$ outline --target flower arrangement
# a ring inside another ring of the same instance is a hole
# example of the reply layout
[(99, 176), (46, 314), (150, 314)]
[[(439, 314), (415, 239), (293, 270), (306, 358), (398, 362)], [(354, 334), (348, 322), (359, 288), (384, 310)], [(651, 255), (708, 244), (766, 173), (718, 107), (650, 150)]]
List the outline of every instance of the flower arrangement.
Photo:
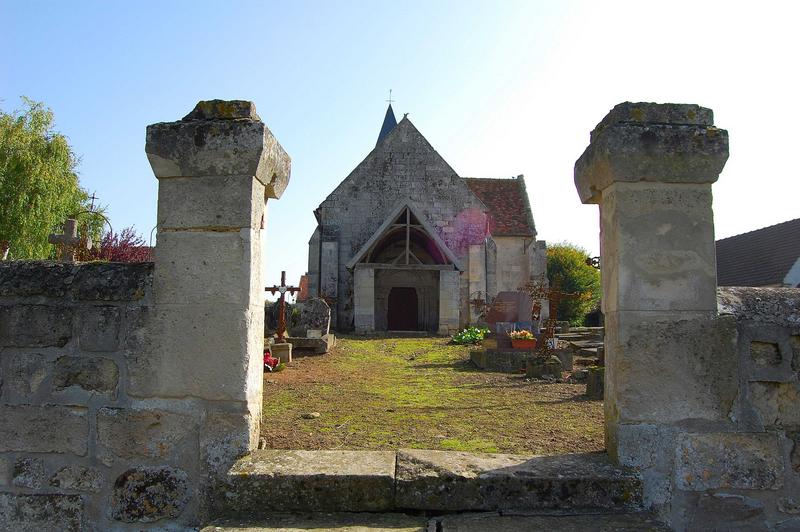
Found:
[(488, 328), (469, 327), (453, 336), (451, 343), (460, 345), (479, 344), (484, 338), (484, 336), (490, 332)]
[(524, 329), (520, 330), (512, 330), (509, 334), (512, 340), (530, 340), (535, 338), (531, 331)]

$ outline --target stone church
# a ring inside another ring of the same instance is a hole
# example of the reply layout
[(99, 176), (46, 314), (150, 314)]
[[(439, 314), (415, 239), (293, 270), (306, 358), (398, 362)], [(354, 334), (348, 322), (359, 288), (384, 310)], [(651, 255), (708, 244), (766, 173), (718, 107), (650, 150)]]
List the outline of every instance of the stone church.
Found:
[(308, 286), (310, 295), (324, 298), (332, 303), (332, 324), (339, 331), (353, 331), (363, 334), (378, 331), (423, 331), (447, 335), (480, 319), (481, 306), (472, 301), (492, 298), (500, 291), (515, 290), (546, 272), (546, 243), (538, 240), (523, 175), (510, 179), (460, 178), (406, 116), (398, 124), (390, 103), (375, 147), (314, 211), (318, 225), (309, 242)]

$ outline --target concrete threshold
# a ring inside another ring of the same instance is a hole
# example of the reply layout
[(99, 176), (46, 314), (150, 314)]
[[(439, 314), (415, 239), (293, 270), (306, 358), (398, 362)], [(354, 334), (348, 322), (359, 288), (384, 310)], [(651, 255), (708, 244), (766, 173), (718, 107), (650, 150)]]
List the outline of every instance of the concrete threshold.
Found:
[(547, 456), (472, 453), (407, 449), (396, 451), (335, 451), (261, 450), (242, 458), (231, 469), (215, 500), (218, 516), (263, 516), (278, 512), (404, 512), (428, 514), (471, 511), (524, 511), (554, 509), (561, 510), (584, 509), (620, 511), (641, 509), (641, 484), (634, 472), (611, 465), (605, 454), (593, 453)]

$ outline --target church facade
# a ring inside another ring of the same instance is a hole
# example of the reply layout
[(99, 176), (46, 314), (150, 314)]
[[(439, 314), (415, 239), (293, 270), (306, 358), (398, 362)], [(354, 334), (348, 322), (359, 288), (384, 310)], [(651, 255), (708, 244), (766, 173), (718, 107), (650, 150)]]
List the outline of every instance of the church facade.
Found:
[(546, 272), (546, 243), (538, 240), (523, 176), (509, 179), (461, 178), (440, 156), (406, 116), (397, 124), (390, 104), (375, 148), (328, 196), (314, 212), (318, 225), (309, 242), (308, 286), (310, 295), (324, 298), (332, 304), (332, 325), (338, 330), (367, 334), (378, 331), (422, 331), (449, 335), (468, 324), (480, 322), (481, 300), (490, 300), (500, 291), (515, 290)]

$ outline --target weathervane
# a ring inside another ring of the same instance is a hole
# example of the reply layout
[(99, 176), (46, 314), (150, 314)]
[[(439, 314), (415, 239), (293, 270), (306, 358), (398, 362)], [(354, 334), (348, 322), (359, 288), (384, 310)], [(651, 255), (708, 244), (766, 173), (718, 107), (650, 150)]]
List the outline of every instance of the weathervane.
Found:
[(390, 89), (389, 92), (389, 99), (385, 101), (387, 101), (390, 105), (395, 101), (392, 98), (392, 89)]

